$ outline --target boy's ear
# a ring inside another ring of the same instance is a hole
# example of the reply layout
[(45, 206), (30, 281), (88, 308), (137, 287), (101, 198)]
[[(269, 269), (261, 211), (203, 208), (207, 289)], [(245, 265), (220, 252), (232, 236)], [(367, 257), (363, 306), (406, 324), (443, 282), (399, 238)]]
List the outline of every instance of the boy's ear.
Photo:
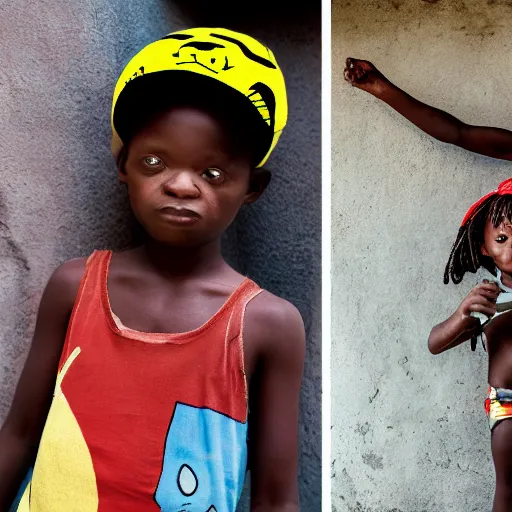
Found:
[(125, 184), (127, 180), (127, 176), (124, 165), (118, 165), (117, 173), (119, 182)]
[(125, 145), (122, 149), (117, 161), (117, 170), (118, 178), (119, 182), (125, 184), (127, 180), (127, 175), (125, 167), (127, 156), (126, 146)]
[(269, 170), (261, 168), (251, 169), (251, 174), (250, 179), (249, 186), (244, 202), (246, 204), (255, 202), (263, 193), (269, 184), (271, 180), (271, 173)]
[(489, 256), (489, 254), (485, 246), (485, 244), (481, 244), (481, 247), (480, 247), (482, 255), (483, 255), (487, 257)]

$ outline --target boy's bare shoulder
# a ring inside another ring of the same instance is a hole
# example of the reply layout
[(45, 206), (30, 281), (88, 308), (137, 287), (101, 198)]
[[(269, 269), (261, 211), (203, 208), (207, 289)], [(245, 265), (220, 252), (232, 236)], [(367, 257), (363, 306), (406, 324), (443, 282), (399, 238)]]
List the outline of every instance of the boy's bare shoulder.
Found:
[(299, 323), (303, 325), (302, 318), (299, 311), (292, 303), (265, 290), (264, 290), (251, 301), (250, 301), (247, 307), (247, 316), (251, 316), (260, 321), (265, 321), (270, 322), (276, 326), (282, 325), (283, 323), (287, 325)]
[(301, 350), (305, 343), (305, 332), (304, 323), (300, 313), (296, 307), (288, 301), (270, 293), (265, 290), (248, 303), (245, 318), (245, 338), (249, 337), (263, 349), (268, 349), (272, 352), (276, 351)]
[(79, 284), (86, 268), (87, 258), (77, 258), (66, 261), (56, 268), (51, 278), (62, 285), (68, 285)]
[(81, 280), (84, 274), (87, 262), (87, 258), (75, 258), (67, 261), (58, 266), (49, 279), (47, 287), (47, 291), (50, 296), (57, 295), (64, 301), (73, 303), (79, 288)]

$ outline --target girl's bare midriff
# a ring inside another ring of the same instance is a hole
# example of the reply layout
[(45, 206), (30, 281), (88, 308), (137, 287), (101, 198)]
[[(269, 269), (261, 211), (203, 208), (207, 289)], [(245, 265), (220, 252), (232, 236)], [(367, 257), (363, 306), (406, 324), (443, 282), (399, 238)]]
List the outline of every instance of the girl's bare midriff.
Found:
[(490, 322), (485, 331), (487, 350), (489, 359), (488, 380), (490, 386), (512, 389), (512, 310), (499, 316)]

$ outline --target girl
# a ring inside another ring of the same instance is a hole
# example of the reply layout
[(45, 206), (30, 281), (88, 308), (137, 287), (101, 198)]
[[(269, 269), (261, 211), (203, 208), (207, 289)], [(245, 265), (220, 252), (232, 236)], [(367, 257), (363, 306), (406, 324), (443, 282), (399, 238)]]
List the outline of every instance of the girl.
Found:
[(489, 193), (470, 207), (464, 218), (445, 270), (444, 282), (448, 283), (450, 279), (456, 284), (461, 282), (466, 271), (475, 273), (480, 266), (490, 272), (492, 277), (474, 287), (457, 309), (449, 318), (432, 329), (428, 342), (430, 353), (438, 354), (471, 339), (474, 351), (477, 338), (481, 338), (489, 358), (488, 380), (489, 390), (485, 405), (491, 432), (491, 445), (496, 474), (496, 487), (493, 512), (508, 512), (512, 507), (512, 421), (508, 421), (512, 416), (512, 312), (506, 312), (511, 308), (512, 290), (512, 178), (501, 184), (496, 191)]
[[(65, 262), (51, 277), (42, 298), (32, 345), (8, 416), (0, 432), (0, 510), (6, 511), (35, 458), (33, 469), (12, 508), (20, 512), (53, 512), (234, 511), (242, 489), (249, 454), (251, 462), (251, 508), (256, 511), (298, 511), (297, 458), (298, 404), (306, 335), (300, 314), (291, 304), (259, 288), (255, 283), (229, 267), (221, 255), (220, 238), (243, 204), (258, 200), (271, 176), (262, 168), (276, 144), (288, 116), (283, 76), (271, 51), (249, 36), (222, 29), (196, 29), (173, 33), (147, 46), (129, 62), (116, 85), (112, 107), (113, 149), (120, 182), (126, 186), (132, 210), (144, 233), (144, 245), (124, 252), (96, 251), (88, 258)], [(251, 433), (247, 444), (249, 400)]]

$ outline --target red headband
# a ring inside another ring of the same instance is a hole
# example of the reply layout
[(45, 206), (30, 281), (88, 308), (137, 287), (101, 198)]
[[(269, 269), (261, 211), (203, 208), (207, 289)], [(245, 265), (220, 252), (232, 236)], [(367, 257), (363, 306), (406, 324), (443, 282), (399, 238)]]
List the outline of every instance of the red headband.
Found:
[(461, 225), (464, 226), (473, 216), (479, 207), (485, 200), (494, 195), (503, 195), (512, 194), (512, 178), (506, 180), (499, 185), (497, 189), (487, 194), (477, 201), (470, 207), (465, 215)]

